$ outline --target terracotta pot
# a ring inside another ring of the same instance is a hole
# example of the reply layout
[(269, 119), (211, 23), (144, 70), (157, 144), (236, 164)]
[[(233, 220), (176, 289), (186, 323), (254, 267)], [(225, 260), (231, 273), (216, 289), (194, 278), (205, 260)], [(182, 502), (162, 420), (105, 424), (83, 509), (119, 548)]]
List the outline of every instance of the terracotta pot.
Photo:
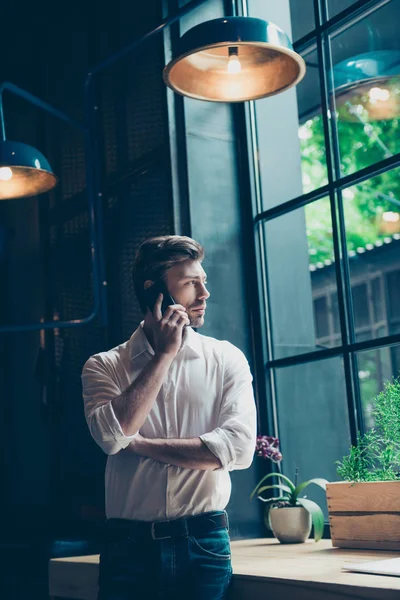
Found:
[(312, 520), (310, 513), (303, 507), (291, 507), (271, 508), (269, 512), (270, 525), (275, 536), (281, 543), (302, 543), (307, 540), (311, 532)]

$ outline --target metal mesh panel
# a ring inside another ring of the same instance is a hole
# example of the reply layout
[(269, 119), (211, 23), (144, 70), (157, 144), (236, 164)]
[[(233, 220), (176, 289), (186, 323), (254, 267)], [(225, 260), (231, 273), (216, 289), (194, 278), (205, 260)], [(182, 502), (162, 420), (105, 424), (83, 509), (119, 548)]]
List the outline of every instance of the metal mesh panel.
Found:
[(168, 171), (165, 162), (153, 164), (148, 172), (138, 177), (131, 183), (120, 190), (118, 196), (112, 198), (111, 205), (108, 209), (107, 220), (107, 240), (108, 250), (107, 254), (110, 327), (110, 341), (112, 345), (128, 338), (142, 318), (139, 306), (134, 294), (131, 276), (133, 260), (140, 243), (149, 237), (171, 233), (171, 215), (170, 196), (168, 192)]
[[(99, 163), (103, 198), (103, 227), (109, 312), (109, 324), (106, 329), (97, 320), (83, 327), (12, 336), (16, 352), (10, 354), (8, 338), (0, 343), (0, 352), (7, 351), (12, 375), (0, 378), (0, 386), (8, 405), (1, 410), (7, 422), (14, 420), (6, 437), (5, 447), (12, 442), (11, 428), (19, 428), (17, 407), (29, 407), (48, 438), (48, 451), (44, 446), (37, 458), (45, 477), (48, 471), (50, 511), (46, 516), (65, 521), (82, 516), (86, 507), (102, 504), (105, 456), (92, 440), (84, 420), (80, 378), (83, 365), (89, 356), (126, 340), (142, 318), (133, 291), (131, 276), (132, 262), (138, 246), (148, 236), (172, 233), (172, 215), (165, 93), (162, 77), (163, 60), (162, 37), (158, 36), (135, 54), (115, 64), (96, 79), (97, 128), (95, 137), (100, 151)], [(23, 222), (28, 231), (36, 231), (30, 242), (34, 251), (27, 250), (26, 240), (18, 237), (20, 255), (14, 254), (8, 262), (14, 267), (19, 256), (29, 276), (7, 267), (11, 274), (5, 272), (5, 290), (18, 289), (17, 303), (12, 297), (3, 303), (5, 309), (12, 308), (2, 321), (16, 323), (25, 319), (19, 310), (36, 302), (26, 318), (39, 314), (39, 318), (68, 320), (86, 317), (93, 308), (93, 293), (89, 228), (86, 187), (84, 141), (82, 134), (56, 119), (41, 115), (24, 102), (6, 96), (7, 126), (10, 138), (20, 139), (42, 149), (59, 178), (59, 184), (54, 191), (32, 202), (28, 219), (23, 200), (16, 205), (11, 219), (7, 206), (0, 211), (0, 218), (7, 222), (8, 240)], [(50, 50), (40, 83), (36, 72), (30, 76), (28, 67), (21, 85), (76, 118), (81, 118), (82, 86), (88, 63), (95, 64), (112, 50), (150, 28), (160, 9), (159, 4), (151, 1), (141, 7), (141, 20), (131, 21), (138, 11), (134, 5), (118, 6), (111, 16), (96, 9), (96, 28), (91, 17), (78, 22), (71, 13), (62, 27), (50, 28), (46, 19), (46, 35), (35, 37)], [(13, 378), (27, 356), (33, 366), (25, 376), (28, 393), (13, 393)], [(17, 478), (21, 487), (26, 477), (11, 468), (5, 485), (9, 487)], [(25, 466), (24, 447), (19, 443), (17, 461)], [(34, 258), (38, 265), (38, 278), (30, 267)], [(18, 282), (11, 288), (6, 281), (9, 275)], [(38, 219), (30, 218), (37, 201)], [(32, 498), (23, 502), (33, 504), (37, 499), (33, 490)], [(13, 407), (9, 416), (7, 406)], [(75, 30), (77, 21), (81, 30)]]
[[(102, 500), (104, 456), (91, 439), (83, 417), (80, 376), (83, 365), (90, 355), (107, 349), (126, 340), (137, 326), (142, 316), (133, 292), (131, 272), (134, 257), (138, 247), (145, 238), (155, 235), (172, 233), (172, 213), (166, 120), (165, 92), (161, 78), (162, 66), (161, 39), (157, 40), (135, 73), (133, 60), (127, 60), (99, 79), (101, 97), (96, 99), (98, 131), (96, 137), (99, 144), (103, 201), (103, 228), (107, 285), (109, 323), (106, 331), (96, 322), (82, 328), (61, 330), (56, 337), (54, 348), (58, 377), (55, 392), (57, 436), (64, 441), (57, 451), (58, 473), (55, 477), (54, 486), (59, 505), (66, 514), (81, 514), (84, 506), (99, 506)], [(88, 315), (93, 302), (88, 223), (83, 140), (69, 133), (63, 137), (58, 163), (63, 182), (53, 213), (51, 239), (52, 310), (62, 320)]]

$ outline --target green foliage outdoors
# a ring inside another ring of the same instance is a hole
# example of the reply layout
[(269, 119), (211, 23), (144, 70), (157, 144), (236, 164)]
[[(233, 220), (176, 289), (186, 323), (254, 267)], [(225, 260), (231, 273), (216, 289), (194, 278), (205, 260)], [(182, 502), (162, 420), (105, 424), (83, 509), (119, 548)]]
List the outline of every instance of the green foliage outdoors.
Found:
[[(378, 240), (382, 240), (388, 235), (380, 230), (382, 212), (400, 212), (400, 169), (394, 169), (343, 191), (347, 247), (348, 251), (354, 251)], [(342, 175), (354, 173), (399, 151), (399, 118), (371, 123), (350, 122), (342, 119), (339, 113), (338, 124)], [(326, 157), (322, 116), (318, 115), (303, 124), (300, 128), (300, 137), (304, 194), (327, 184)], [(330, 212), (330, 203), (327, 197), (305, 206), (307, 232), (311, 264), (333, 259), (332, 226)]]
[(363, 435), (359, 435), (357, 445), (351, 447), (349, 454), (338, 462), (337, 473), (345, 480), (355, 482), (399, 480), (400, 476), (400, 378), (385, 383), (384, 390), (375, 398), (375, 405), (372, 413), (375, 420), (375, 427)]
[[(271, 473), (263, 477), (252, 492), (250, 498), (252, 499), (256, 494), (258, 499), (267, 504), (266, 505), (265, 523), (269, 524), (269, 509), (273, 507), (292, 507), (303, 506), (311, 515), (314, 527), (314, 535), (315, 541), (319, 541), (322, 537), (324, 528), (324, 516), (322, 511), (318, 504), (304, 497), (299, 496), (310, 484), (315, 484), (325, 490), (326, 486), (327, 480), (320, 478), (315, 478), (296, 485), (287, 477), (280, 473)], [(275, 489), (279, 490), (280, 495), (277, 497), (272, 497), (264, 498), (263, 494), (268, 490), (268, 493)], [(276, 478), (279, 482), (271, 485), (263, 485), (264, 482), (272, 478)]]

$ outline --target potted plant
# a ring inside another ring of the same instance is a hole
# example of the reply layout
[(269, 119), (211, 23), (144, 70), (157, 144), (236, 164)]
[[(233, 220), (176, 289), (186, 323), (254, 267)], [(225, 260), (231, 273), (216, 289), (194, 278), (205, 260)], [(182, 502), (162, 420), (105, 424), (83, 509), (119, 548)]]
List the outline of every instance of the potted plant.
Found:
[[(264, 519), (266, 526), (272, 529), (275, 537), (282, 543), (298, 543), (305, 542), (310, 535), (312, 522), (314, 526), (314, 538), (316, 542), (322, 538), (324, 526), (324, 515), (318, 504), (301, 495), (309, 484), (316, 484), (325, 490), (327, 480), (320, 478), (313, 479), (297, 484), (298, 474), (297, 469), (294, 482), (281, 473), (271, 473), (262, 478), (251, 494), (251, 500), (256, 494), (258, 499), (266, 504)], [(279, 450), (279, 439), (269, 436), (261, 435), (257, 437), (256, 455), (271, 460), (279, 466), (282, 456)], [(279, 491), (279, 496), (270, 496), (274, 489)], [(278, 482), (265, 485), (269, 481), (277, 480)], [(269, 497), (265, 498), (263, 494), (268, 491)]]
[(351, 447), (348, 455), (338, 462), (338, 475), (346, 481), (327, 483), (327, 496), (332, 542), (334, 546), (348, 548), (400, 550), (400, 378), (385, 383), (383, 391), (376, 397), (372, 415), (375, 424), (373, 428), (362, 435), (358, 434), (357, 444)]

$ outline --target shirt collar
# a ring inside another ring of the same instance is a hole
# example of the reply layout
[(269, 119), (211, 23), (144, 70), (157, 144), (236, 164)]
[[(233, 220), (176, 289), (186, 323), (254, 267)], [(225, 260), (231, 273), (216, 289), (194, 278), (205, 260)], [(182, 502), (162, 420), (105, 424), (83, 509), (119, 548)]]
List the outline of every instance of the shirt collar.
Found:
[[(142, 321), (139, 326), (132, 335), (129, 341), (130, 351), (130, 359), (132, 360), (141, 354), (147, 351), (152, 355), (154, 355), (154, 351), (145, 334), (143, 328), (144, 321)], [(201, 357), (201, 343), (200, 336), (190, 327), (186, 327), (183, 336), (183, 343), (180, 352), (187, 348), (191, 351), (191, 353), (197, 357)]]
[(190, 326), (185, 328), (183, 336), (183, 344), (182, 349), (186, 347), (190, 349), (194, 356), (201, 357), (202, 353), (202, 347), (201, 342), (200, 335), (196, 332)]

